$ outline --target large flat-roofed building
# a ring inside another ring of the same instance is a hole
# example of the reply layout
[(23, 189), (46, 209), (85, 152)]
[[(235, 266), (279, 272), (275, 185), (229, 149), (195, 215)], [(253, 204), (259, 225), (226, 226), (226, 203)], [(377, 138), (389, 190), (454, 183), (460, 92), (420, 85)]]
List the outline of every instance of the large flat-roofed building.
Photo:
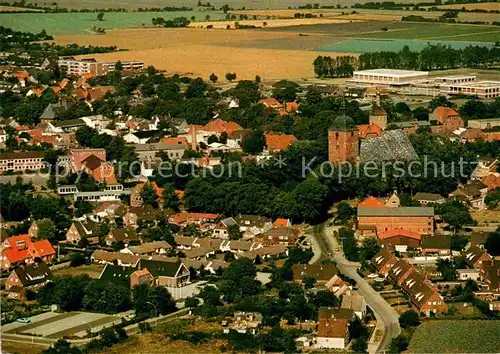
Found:
[(468, 120), (468, 127), (470, 128), (474, 128), (483, 130), (484, 129), (489, 129), (500, 126), (500, 118), (490, 118), (488, 119), (484, 119)]
[(36, 151), (32, 152), (24, 152), (4, 153), (0, 154), (0, 173), (8, 171), (38, 170), (39, 170), (45, 167), (44, 156), (44, 152), (40, 151)]
[(394, 69), (373, 69), (369, 70), (355, 71), (353, 74), (353, 78), (348, 80), (358, 85), (366, 86), (377, 85), (396, 86), (409, 85), (417, 81), (428, 79), (429, 72), (421, 71), (398, 70)]
[(476, 96), (481, 99), (490, 99), (500, 97), (500, 81), (470, 81), (472, 82), (467, 82), (445, 85), (441, 85), (441, 92), (444, 94), (453, 95), (457, 95)]
[[(65, 57), (58, 60), (58, 65), (62, 68), (64, 68), (69, 75), (81, 75), (89, 73), (98, 76), (106, 75), (109, 72), (115, 70), (116, 62), (100, 62), (92, 58), (79, 60), (72, 57)], [(140, 61), (122, 61), (121, 63), (124, 71), (133, 71), (142, 70), (144, 67), (144, 62)]]
[(441, 84), (441, 85), (460, 84), (473, 82), (477, 81), (477, 77), (473, 75), (450, 75), (452, 76), (447, 76), (437, 77), (434, 82)]
[(374, 231), (378, 234), (395, 229), (404, 229), (421, 234), (432, 234), (434, 231), (434, 207), (399, 207), (395, 208), (383, 207), (370, 207), (360, 206), (357, 211), (358, 227), (362, 236), (366, 235)]

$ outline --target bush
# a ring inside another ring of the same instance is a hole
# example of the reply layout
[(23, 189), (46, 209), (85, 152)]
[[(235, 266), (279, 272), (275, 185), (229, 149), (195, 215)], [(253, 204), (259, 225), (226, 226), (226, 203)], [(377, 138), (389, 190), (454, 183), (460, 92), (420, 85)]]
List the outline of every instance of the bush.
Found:
[(77, 267), (86, 263), (86, 259), (84, 255), (80, 253), (72, 253), (70, 257), (70, 266), (73, 267)]
[(408, 328), (413, 326), (417, 326), (420, 323), (419, 318), (419, 314), (412, 310), (407, 310), (409, 311), (406, 311), (400, 315), (399, 322), (402, 328)]
[(393, 338), (389, 347), (389, 351), (392, 353), (399, 353), (407, 349), (409, 342), (409, 341), (408, 337), (402, 334), (401, 334), (394, 338)]
[(140, 322), (142, 323), (139, 323), (138, 327), (141, 333), (143, 333), (151, 331), (152, 329), (149, 323), (145, 322)]

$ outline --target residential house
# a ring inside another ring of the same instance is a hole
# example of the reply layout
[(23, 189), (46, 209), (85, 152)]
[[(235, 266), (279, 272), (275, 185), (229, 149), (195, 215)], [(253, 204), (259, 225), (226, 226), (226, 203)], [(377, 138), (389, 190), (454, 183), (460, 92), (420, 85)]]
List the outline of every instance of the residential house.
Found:
[(213, 230), (213, 237), (221, 239), (229, 239), (229, 227), (236, 225), (237, 227), (237, 224), (235, 220), (231, 217), (227, 218), (226, 218), (219, 221)]
[(27, 235), (20, 235), (16, 236), (12, 236), (5, 239), (2, 243), (2, 248), (0, 251), (0, 268), (3, 270), (7, 270), (13, 265), (32, 264), (35, 260), (35, 258), (40, 258), (43, 262), (52, 263), (53, 259), (55, 258), (56, 252), (48, 240), (43, 240), (32, 242), (31, 238)]
[(480, 275), (481, 271), (482, 270), (478, 269), (473, 268), (475, 269), (458, 269), (456, 270), (457, 274), (457, 279), (460, 281), (466, 281), (470, 279), (477, 282), (481, 278)]
[(343, 295), (351, 295), (352, 293), (352, 289), (347, 284), (344, 280), (337, 275), (336, 275), (330, 279), (325, 285), (325, 287), (333, 293), (335, 297), (339, 298)]
[(449, 197), (453, 198), (457, 200), (463, 204), (477, 210), (481, 210), (485, 208), (485, 204), (484, 200), (488, 192), (488, 187), (481, 182), (482, 181), (475, 180), (464, 186), (458, 188), (454, 191), (449, 194)]
[(395, 263), (391, 269), (390, 269), (388, 274), (390, 278), (400, 286), (404, 281), (413, 271), (413, 266), (412, 266), (405, 261), (400, 259)]
[(346, 309), (340, 309), (320, 308), (318, 316), (318, 325), (317, 348), (320, 349), (345, 349), (347, 346), (349, 338), (349, 323), (355, 316), (352, 310)]
[(482, 231), (472, 231), (471, 235), (471, 239), (470, 243), (472, 247), (473, 246), (477, 247), (481, 249), (484, 249), (484, 247), (487, 237), (489, 233), (481, 230)]
[(163, 133), (156, 130), (142, 130), (144, 131), (132, 132), (124, 135), (123, 138), (127, 143), (138, 144), (145, 144), (149, 142), (149, 143), (158, 141), (163, 134)]
[(334, 276), (338, 274), (338, 268), (334, 265), (326, 265), (316, 264), (312, 265), (306, 264), (294, 264), (292, 267), (293, 279), (295, 282), (299, 282), (301, 283), (304, 277), (311, 277), (315, 279), (317, 284), (323, 285), (329, 282)]
[(149, 205), (141, 207), (130, 207), (123, 217), (124, 222), (125, 226), (134, 228), (137, 227), (139, 222), (143, 222), (156, 223), (158, 219), (162, 216), (160, 212), (156, 209)]
[(123, 244), (128, 245), (132, 241), (139, 241), (139, 238), (136, 232), (135, 228), (127, 227), (129, 228), (116, 228), (111, 230), (105, 238), (105, 241), (108, 246), (110, 246), (114, 243), (123, 242)]
[(384, 275), (385, 278), (388, 275), (389, 271), (398, 260), (394, 257), (394, 254), (390, 251), (388, 247), (383, 247), (371, 260), (372, 265), (377, 269), (378, 273)]
[(289, 246), (295, 245), (298, 241), (301, 233), (299, 230), (292, 227), (274, 227), (264, 233), (262, 238), (265, 245), (269, 245), (282, 244)]
[(104, 281), (111, 282), (116, 285), (121, 287), (128, 288), (131, 286), (131, 281), (130, 283), (131, 276), (136, 270), (136, 268), (123, 266), (106, 264), (104, 268), (99, 277), (100, 280)]
[(130, 287), (132, 288), (137, 285), (141, 285), (145, 284), (149, 286), (154, 284), (154, 278), (147, 268), (144, 268), (140, 270), (137, 270), (130, 275)]
[(464, 121), (457, 112), (453, 109), (448, 107), (444, 107), (440, 106), (435, 109), (429, 118), (438, 122), (442, 127), (446, 131), (453, 132), (459, 129), (464, 127)]
[(190, 282), (190, 274), (189, 270), (181, 261), (171, 262), (165, 262), (153, 260), (149, 260), (141, 259), (139, 262), (139, 269), (147, 269), (155, 280), (155, 285), (169, 287), (181, 287)]
[(290, 219), (281, 218), (277, 218), (274, 222), (272, 226), (273, 228), (280, 227), (292, 227), (292, 223)]
[(272, 220), (266, 217), (257, 215), (248, 215), (240, 214), (233, 218), (239, 226), (244, 238), (251, 238), (258, 235), (262, 234), (272, 228)]
[(119, 252), (126, 253), (137, 255), (163, 255), (167, 253), (172, 247), (168, 242), (164, 241), (156, 241), (152, 242), (144, 243), (137, 246), (130, 246), (123, 249)]
[(421, 248), (422, 254), (426, 256), (429, 255), (436, 255), (441, 257), (445, 257), (451, 255), (451, 239), (450, 235), (442, 234), (437, 234), (433, 235), (425, 235), (422, 237)]
[(99, 225), (94, 221), (89, 218), (85, 218), (84, 220), (75, 220), (70, 227), (66, 233), (66, 242), (69, 243), (75, 244), (79, 243), (82, 239), (86, 239), (90, 245), (99, 243)]
[[(491, 301), (500, 300), (500, 261), (497, 260), (493, 261), (484, 261), (480, 270), (481, 288), (481, 298), (486, 299), (491, 303)], [(494, 306), (498, 307), (498, 303)]]
[(269, 133), (265, 135), (265, 144), (268, 151), (273, 152), (280, 152), (287, 149), (294, 143), (298, 140), (294, 135), (285, 134), (281, 134)]
[(193, 224), (201, 226), (205, 224), (212, 224), (219, 218), (219, 214), (209, 213), (198, 213), (180, 212), (169, 217), (168, 220), (169, 223), (181, 226), (185, 226)]
[(166, 144), (161, 142), (159, 143), (155, 143), (137, 144), (134, 146), (137, 155), (140, 160), (153, 159), (157, 157), (161, 154), (166, 154), (171, 161), (176, 161), (182, 159), (186, 150), (182, 144)]
[(364, 319), (362, 318), (366, 315), (367, 309), (367, 305), (364, 297), (358, 293), (354, 293), (350, 295), (344, 295), (342, 299), (341, 308), (354, 310), (355, 315), (360, 319)]
[(493, 259), (488, 255), (487, 251), (476, 246), (473, 246), (469, 248), (464, 252), (465, 260), (465, 261), (470, 267), (475, 268), (481, 268), (483, 263), (485, 262), (489, 262)]
[(244, 129), (240, 125), (235, 122), (229, 121), (225, 121), (221, 119), (214, 119), (203, 126), (200, 130), (205, 136), (215, 135), (218, 136), (223, 133), (230, 134), (234, 131)]
[(231, 323), (229, 327), (223, 329), (223, 333), (229, 333), (230, 328), (231, 329), (239, 333), (246, 334), (246, 333), (255, 335), (261, 326), (263, 317), (261, 313), (255, 312), (235, 312)]
[(410, 302), (414, 310), (419, 313), (423, 313), (427, 316), (430, 316), (431, 313), (437, 314), (441, 313), (445, 313), (448, 311), (448, 307), (441, 296), (439, 294), (436, 288), (430, 286), (430, 285), (424, 283), (418, 287), (414, 289), (410, 295)]
[(93, 263), (113, 265), (117, 265), (123, 267), (137, 267), (140, 257), (126, 253), (116, 252), (109, 252), (101, 250), (95, 250), (91, 256), (91, 260)]
[(30, 265), (26, 265), (15, 268), (10, 274), (5, 282), (5, 286), (6, 290), (10, 290), (14, 287), (23, 288), (27, 288), (40, 287), (44, 285), (53, 278), (52, 273), (50, 269), (44, 262), (36, 263), (36, 262)]
[(378, 234), (391, 230), (398, 229), (403, 229), (424, 234), (432, 234), (434, 231), (434, 207), (382, 207), (378, 206), (374, 207), (358, 206), (357, 218), (358, 228), (362, 236), (368, 235), (372, 235), (374, 230)]
[(434, 193), (430, 193), (418, 192), (413, 197), (414, 200), (418, 201), (421, 205), (436, 204), (442, 204), (445, 202), (445, 198), (439, 194)]

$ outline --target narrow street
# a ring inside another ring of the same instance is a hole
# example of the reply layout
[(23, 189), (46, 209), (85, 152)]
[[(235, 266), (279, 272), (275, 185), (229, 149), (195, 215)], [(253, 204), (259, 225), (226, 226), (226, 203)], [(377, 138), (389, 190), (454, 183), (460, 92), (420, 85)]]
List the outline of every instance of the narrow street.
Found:
[(334, 228), (327, 228), (326, 223), (322, 223), (313, 227), (312, 237), (315, 241), (317, 247), (313, 250), (320, 249), (321, 256), (315, 255), (314, 259), (320, 260), (325, 258), (333, 260), (342, 274), (346, 275), (355, 280), (360, 294), (364, 296), (368, 305), (373, 311), (378, 322), (383, 323), (384, 329), (384, 335), (378, 347), (373, 351), (380, 352), (385, 351), (390, 344), (392, 338), (400, 334), (401, 330), (399, 324), (399, 316), (393, 308), (383, 299), (381, 295), (374, 290), (356, 271), (361, 265), (356, 262), (350, 262), (344, 257), (342, 252), (336, 252), (335, 250), (341, 248), (333, 235)]

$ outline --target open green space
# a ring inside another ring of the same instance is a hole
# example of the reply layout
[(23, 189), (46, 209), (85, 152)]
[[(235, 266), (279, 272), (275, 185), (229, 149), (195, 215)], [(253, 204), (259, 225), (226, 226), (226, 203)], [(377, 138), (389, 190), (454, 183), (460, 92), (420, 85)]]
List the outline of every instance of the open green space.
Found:
[(39, 32), (44, 29), (51, 34), (83, 34), (94, 26), (100, 28), (108, 29), (113, 28), (127, 28), (148, 27), (152, 27), (152, 19), (159, 17), (166, 19), (172, 19), (178, 17), (185, 17), (189, 19), (194, 15), (196, 20), (204, 20), (206, 15), (210, 15), (211, 20), (223, 19), (226, 15), (220, 12), (186, 11), (188, 12), (130, 12), (126, 13), (118, 12), (113, 12), (105, 13), (103, 21), (97, 21), (97, 13), (46, 13), (42, 14), (36, 13), (10, 13), (0, 14), (0, 25), (20, 31), (33, 32)]
[(416, 330), (411, 339), (408, 350), (409, 353), (496, 353), (500, 352), (500, 321), (489, 320), (460, 320), (456, 321), (444, 320), (424, 321)]

